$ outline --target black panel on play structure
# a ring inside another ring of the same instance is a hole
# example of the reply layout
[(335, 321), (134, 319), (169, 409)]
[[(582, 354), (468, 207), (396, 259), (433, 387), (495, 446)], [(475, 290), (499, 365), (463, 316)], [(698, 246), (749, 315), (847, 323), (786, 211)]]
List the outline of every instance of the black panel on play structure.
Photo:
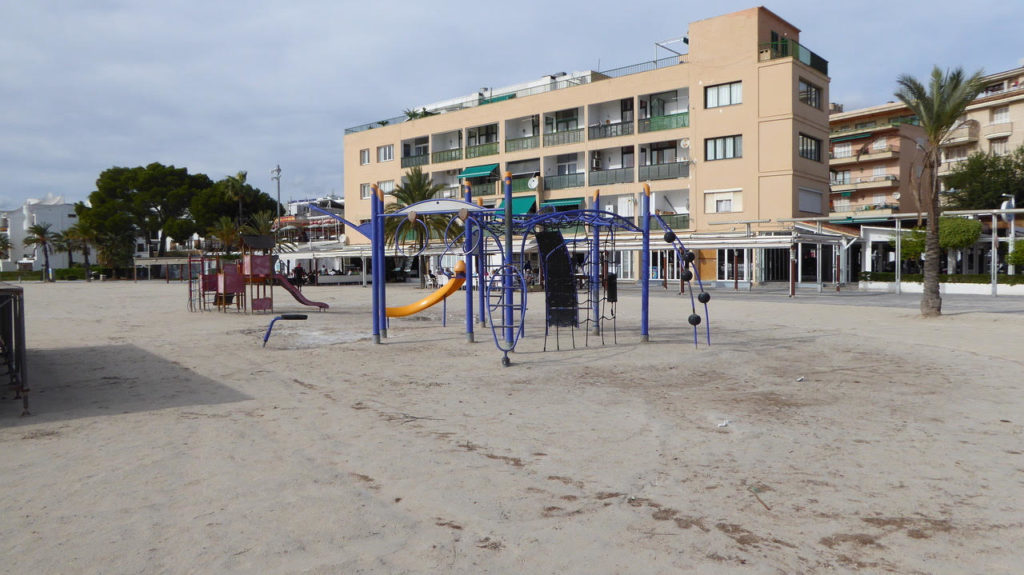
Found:
[(545, 281), (547, 326), (572, 327), (578, 325), (578, 305), (572, 261), (560, 231), (538, 232), (535, 235), (544, 272)]

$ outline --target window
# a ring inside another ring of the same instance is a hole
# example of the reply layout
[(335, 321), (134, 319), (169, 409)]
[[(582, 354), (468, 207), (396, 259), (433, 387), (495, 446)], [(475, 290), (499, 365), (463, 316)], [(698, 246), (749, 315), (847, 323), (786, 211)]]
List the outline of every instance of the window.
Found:
[(886, 179), (887, 171), (886, 173), (886, 168), (883, 164), (883, 166), (874, 166), (872, 173), (872, 181), (880, 181)]
[(858, 130), (872, 128), (876, 126), (876, 121), (868, 121), (864, 122), (856, 123), (854, 129)]
[(577, 173), (577, 154), (566, 154), (557, 156), (556, 160), (557, 164), (557, 175), (563, 175), (573, 174)]
[(945, 158), (944, 162), (958, 162), (966, 159), (968, 155), (968, 146), (960, 145), (962, 146), (949, 147), (944, 150)]
[(799, 188), (799, 211), (817, 214), (823, 213), (823, 193), (812, 189), (803, 188)]
[(370, 149), (360, 149), (360, 165), (366, 165), (370, 163)]
[(385, 194), (393, 193), (395, 188), (394, 180), (388, 180), (384, 181), (381, 181), (377, 184), (382, 193)]
[(845, 170), (839, 171), (832, 172), (831, 185), (846, 185), (850, 184), (850, 170)]
[(799, 100), (804, 103), (816, 109), (821, 109), (821, 88), (801, 78), (799, 81)]
[(799, 153), (800, 157), (821, 162), (821, 140), (803, 134), (799, 134)]
[(834, 150), (833, 154), (834, 158), (847, 158), (852, 157), (852, 144), (848, 142), (838, 143), (834, 145)]
[(371, 184), (367, 183), (361, 183), (360, 186), (360, 199), (368, 199), (372, 196), (372, 191)]
[(709, 161), (742, 157), (742, 136), (739, 135), (705, 139), (705, 161)]
[(873, 142), (871, 147), (873, 152), (878, 152), (885, 151), (887, 147), (887, 140), (884, 138), (878, 138)]
[(394, 145), (378, 146), (377, 149), (377, 161), (382, 162), (393, 161), (394, 157)]
[(723, 213), (738, 212), (742, 211), (742, 191), (738, 189), (730, 190), (710, 190), (705, 192), (705, 213)]
[(1009, 106), (1004, 106), (997, 108), (993, 109), (991, 113), (991, 124), (1001, 124), (1010, 122)]
[(705, 108), (711, 108), (741, 104), (742, 102), (742, 82), (731, 83), (705, 87)]
[(545, 133), (554, 133), (578, 129), (578, 109), (575, 108), (556, 112), (554, 116), (549, 115), (545, 116)]
[(990, 154), (1000, 156), (1009, 154), (1009, 146), (1007, 136), (1002, 138), (995, 138), (990, 141)]

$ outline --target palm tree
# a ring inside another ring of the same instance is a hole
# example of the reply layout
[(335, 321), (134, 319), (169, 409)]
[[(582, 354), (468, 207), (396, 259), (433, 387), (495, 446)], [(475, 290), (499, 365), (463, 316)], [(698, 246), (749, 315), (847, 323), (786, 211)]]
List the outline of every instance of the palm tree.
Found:
[(54, 253), (68, 253), (68, 268), (73, 267), (73, 253), (75, 248), (73, 240), (67, 236), (66, 232), (58, 232), (53, 235), (52, 248)]
[(0, 259), (5, 259), (9, 258), (12, 246), (9, 236), (6, 234), (0, 234)]
[[(394, 201), (386, 206), (385, 213), (392, 213), (419, 202), (434, 198), (445, 186), (441, 184), (434, 184), (431, 178), (418, 166), (408, 169), (401, 185), (397, 186), (392, 193)], [(397, 244), (396, 232), (403, 221), (407, 223), (401, 229), (405, 240), (411, 238), (418, 249), (422, 249), (431, 237), (442, 237), (449, 222), (449, 217), (438, 215), (418, 216), (418, 220), (414, 225), (402, 218), (394, 217), (385, 219), (385, 242)], [(420, 254), (418, 265), (421, 289), (426, 287), (426, 273), (424, 256)]]
[[(275, 226), (277, 218), (276, 212), (271, 210), (264, 210), (254, 213), (246, 224), (241, 227), (241, 234), (246, 235), (257, 235), (262, 236), (275, 235)], [(275, 249), (279, 252), (295, 250), (295, 244), (287, 240), (283, 233), (278, 230), (275, 240)]]
[(238, 202), (238, 215), (236, 227), (241, 229), (242, 223), (242, 201), (245, 195), (245, 191), (247, 176), (247, 171), (240, 171), (234, 176), (228, 176), (226, 182), (226, 193), (228, 197)]
[(209, 234), (217, 239), (221, 243), (225, 253), (230, 253), (233, 246), (240, 242), (240, 230), (234, 221), (228, 216), (221, 216), (215, 225), (208, 230)]
[(49, 251), (55, 239), (55, 235), (50, 230), (51, 224), (47, 223), (43, 224), (34, 224), (27, 229), (27, 235), (23, 241), (23, 243), (26, 247), (30, 246), (42, 249), (44, 260), (43, 281), (49, 281), (49, 272), (50, 268), (49, 255)]
[(944, 73), (937, 65), (933, 70), (927, 87), (910, 75), (900, 75), (897, 80), (900, 87), (895, 96), (907, 106), (917, 117), (925, 133), (925, 142), (920, 144), (924, 152), (924, 169), (930, 176), (930, 188), (925, 195), (927, 216), (923, 292), (920, 307), (922, 315), (927, 317), (941, 315), (941, 297), (939, 291), (940, 252), (939, 239), (939, 188), (937, 170), (940, 164), (940, 144), (961, 122), (961, 118), (967, 106), (974, 100), (984, 87), (980, 69), (967, 79), (961, 67)]
[(74, 248), (83, 254), (86, 281), (91, 281), (90, 247), (90, 243), (95, 241), (96, 234), (90, 227), (81, 220), (68, 228), (63, 234), (69, 238)]

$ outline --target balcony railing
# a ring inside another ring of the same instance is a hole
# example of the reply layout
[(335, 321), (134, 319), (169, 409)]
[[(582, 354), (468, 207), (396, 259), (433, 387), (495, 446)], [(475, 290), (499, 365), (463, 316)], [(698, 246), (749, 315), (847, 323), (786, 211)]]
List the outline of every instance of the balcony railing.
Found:
[(1009, 121), (1006, 122), (996, 123), (986, 125), (981, 128), (981, 136), (985, 138), (996, 137), (1004, 135), (1010, 135), (1013, 131), (1013, 123)]
[[(689, 229), (690, 225), (689, 214), (664, 214), (659, 216), (668, 226), (674, 230), (682, 230)], [(651, 229), (657, 229), (659, 226), (656, 220), (652, 218), (651, 225)]]
[(462, 148), (455, 148), (455, 149), (439, 151), (432, 153), (431, 158), (433, 163), (439, 163), (460, 160), (462, 159)]
[(427, 154), (420, 155), (403, 157), (401, 160), (401, 166), (405, 168), (426, 165), (430, 163), (430, 155)]
[(589, 138), (590, 140), (627, 135), (632, 135), (634, 131), (634, 124), (631, 122), (620, 122), (591, 126), (589, 128)]
[(525, 192), (532, 191), (529, 186), (529, 182), (531, 179), (531, 177), (513, 177), (511, 181), (512, 189), (512, 193)]
[(515, 152), (529, 149), (538, 148), (540, 145), (540, 140), (539, 136), (531, 136), (529, 137), (512, 139), (506, 140), (505, 147), (505, 152)]
[(613, 169), (597, 171), (591, 171), (589, 174), (589, 186), (607, 185), (625, 183), (634, 183), (634, 168), (620, 168), (618, 169)]
[(759, 44), (759, 61), (764, 61), (788, 57), (792, 57), (827, 76), (828, 74), (828, 61), (822, 58), (797, 42), (789, 39), (783, 39), (778, 41)]
[(944, 146), (954, 145), (964, 143), (969, 143), (977, 141), (979, 132), (979, 124), (973, 120), (966, 123), (962, 124), (949, 132), (947, 136), (940, 144)]
[(502, 181), (494, 181), (496, 182), (476, 183), (470, 183), (473, 197), (488, 196), (498, 194), (503, 192), (502, 187)]
[(871, 203), (869, 204), (841, 204), (837, 205), (833, 204), (830, 212), (837, 213), (858, 212), (869, 211), (890, 210), (890, 211), (899, 209), (899, 204), (895, 203)]
[(499, 145), (498, 141), (474, 146), (466, 146), (466, 157), (467, 159), (497, 154), (499, 151)]
[(647, 132), (689, 127), (689, 112), (682, 112), (682, 113), (660, 116), (654, 116), (650, 118), (640, 120), (639, 133), (645, 133)]
[(639, 177), (640, 181), (685, 178), (689, 177), (689, 162), (671, 162), (673, 163), (658, 164), (643, 166), (639, 166)]
[(554, 190), (578, 187), (584, 187), (586, 173), (580, 173), (552, 176), (546, 176), (544, 179), (544, 186), (545, 190)]
[(569, 130), (544, 134), (544, 138), (543, 140), (544, 146), (553, 146), (579, 143), (583, 141), (583, 128), (577, 128), (579, 129)]

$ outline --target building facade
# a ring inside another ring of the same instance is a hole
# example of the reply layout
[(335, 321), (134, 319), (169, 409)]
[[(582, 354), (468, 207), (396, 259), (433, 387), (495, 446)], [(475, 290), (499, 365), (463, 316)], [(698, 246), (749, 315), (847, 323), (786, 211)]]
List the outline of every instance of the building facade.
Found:
[[(0, 271), (33, 271), (42, 270), (44, 266), (44, 258), (39, 246), (25, 246), (24, 241), (28, 236), (27, 229), (32, 226), (49, 224), (51, 233), (62, 233), (77, 222), (74, 206), (64, 202), (62, 197), (49, 196), (43, 199), (29, 199), (20, 207), (14, 210), (0, 212), (0, 233), (8, 236), (12, 248), (6, 258), (0, 259)], [(68, 253), (55, 253), (50, 245), (49, 261), (51, 269), (60, 269), (68, 267)]]
[[(800, 44), (798, 29), (762, 6), (689, 24), (688, 53), (663, 60), (605, 72), (586, 71), (545, 77), (538, 81), (480, 93), (423, 107), (422, 113), (347, 129), (344, 138), (344, 172), (347, 218), (356, 222), (370, 217), (370, 186), (376, 184), (386, 193), (401, 183), (405, 171), (416, 165), (445, 187), (444, 196), (461, 197), (464, 184), (471, 184), (474, 199), (488, 207), (501, 203), (500, 179), (504, 172), (512, 173), (515, 212), (591, 207), (595, 193), (600, 189), (600, 209), (636, 218), (641, 184), (650, 183), (653, 207), (678, 233), (696, 235), (723, 233), (743, 222), (755, 234), (778, 232), (781, 219), (829, 215), (827, 62)], [(701, 256), (703, 277), (723, 265), (721, 251), (705, 250)], [(742, 273), (750, 280), (752, 255), (744, 251)], [(353, 244), (368, 241), (353, 234)]]

